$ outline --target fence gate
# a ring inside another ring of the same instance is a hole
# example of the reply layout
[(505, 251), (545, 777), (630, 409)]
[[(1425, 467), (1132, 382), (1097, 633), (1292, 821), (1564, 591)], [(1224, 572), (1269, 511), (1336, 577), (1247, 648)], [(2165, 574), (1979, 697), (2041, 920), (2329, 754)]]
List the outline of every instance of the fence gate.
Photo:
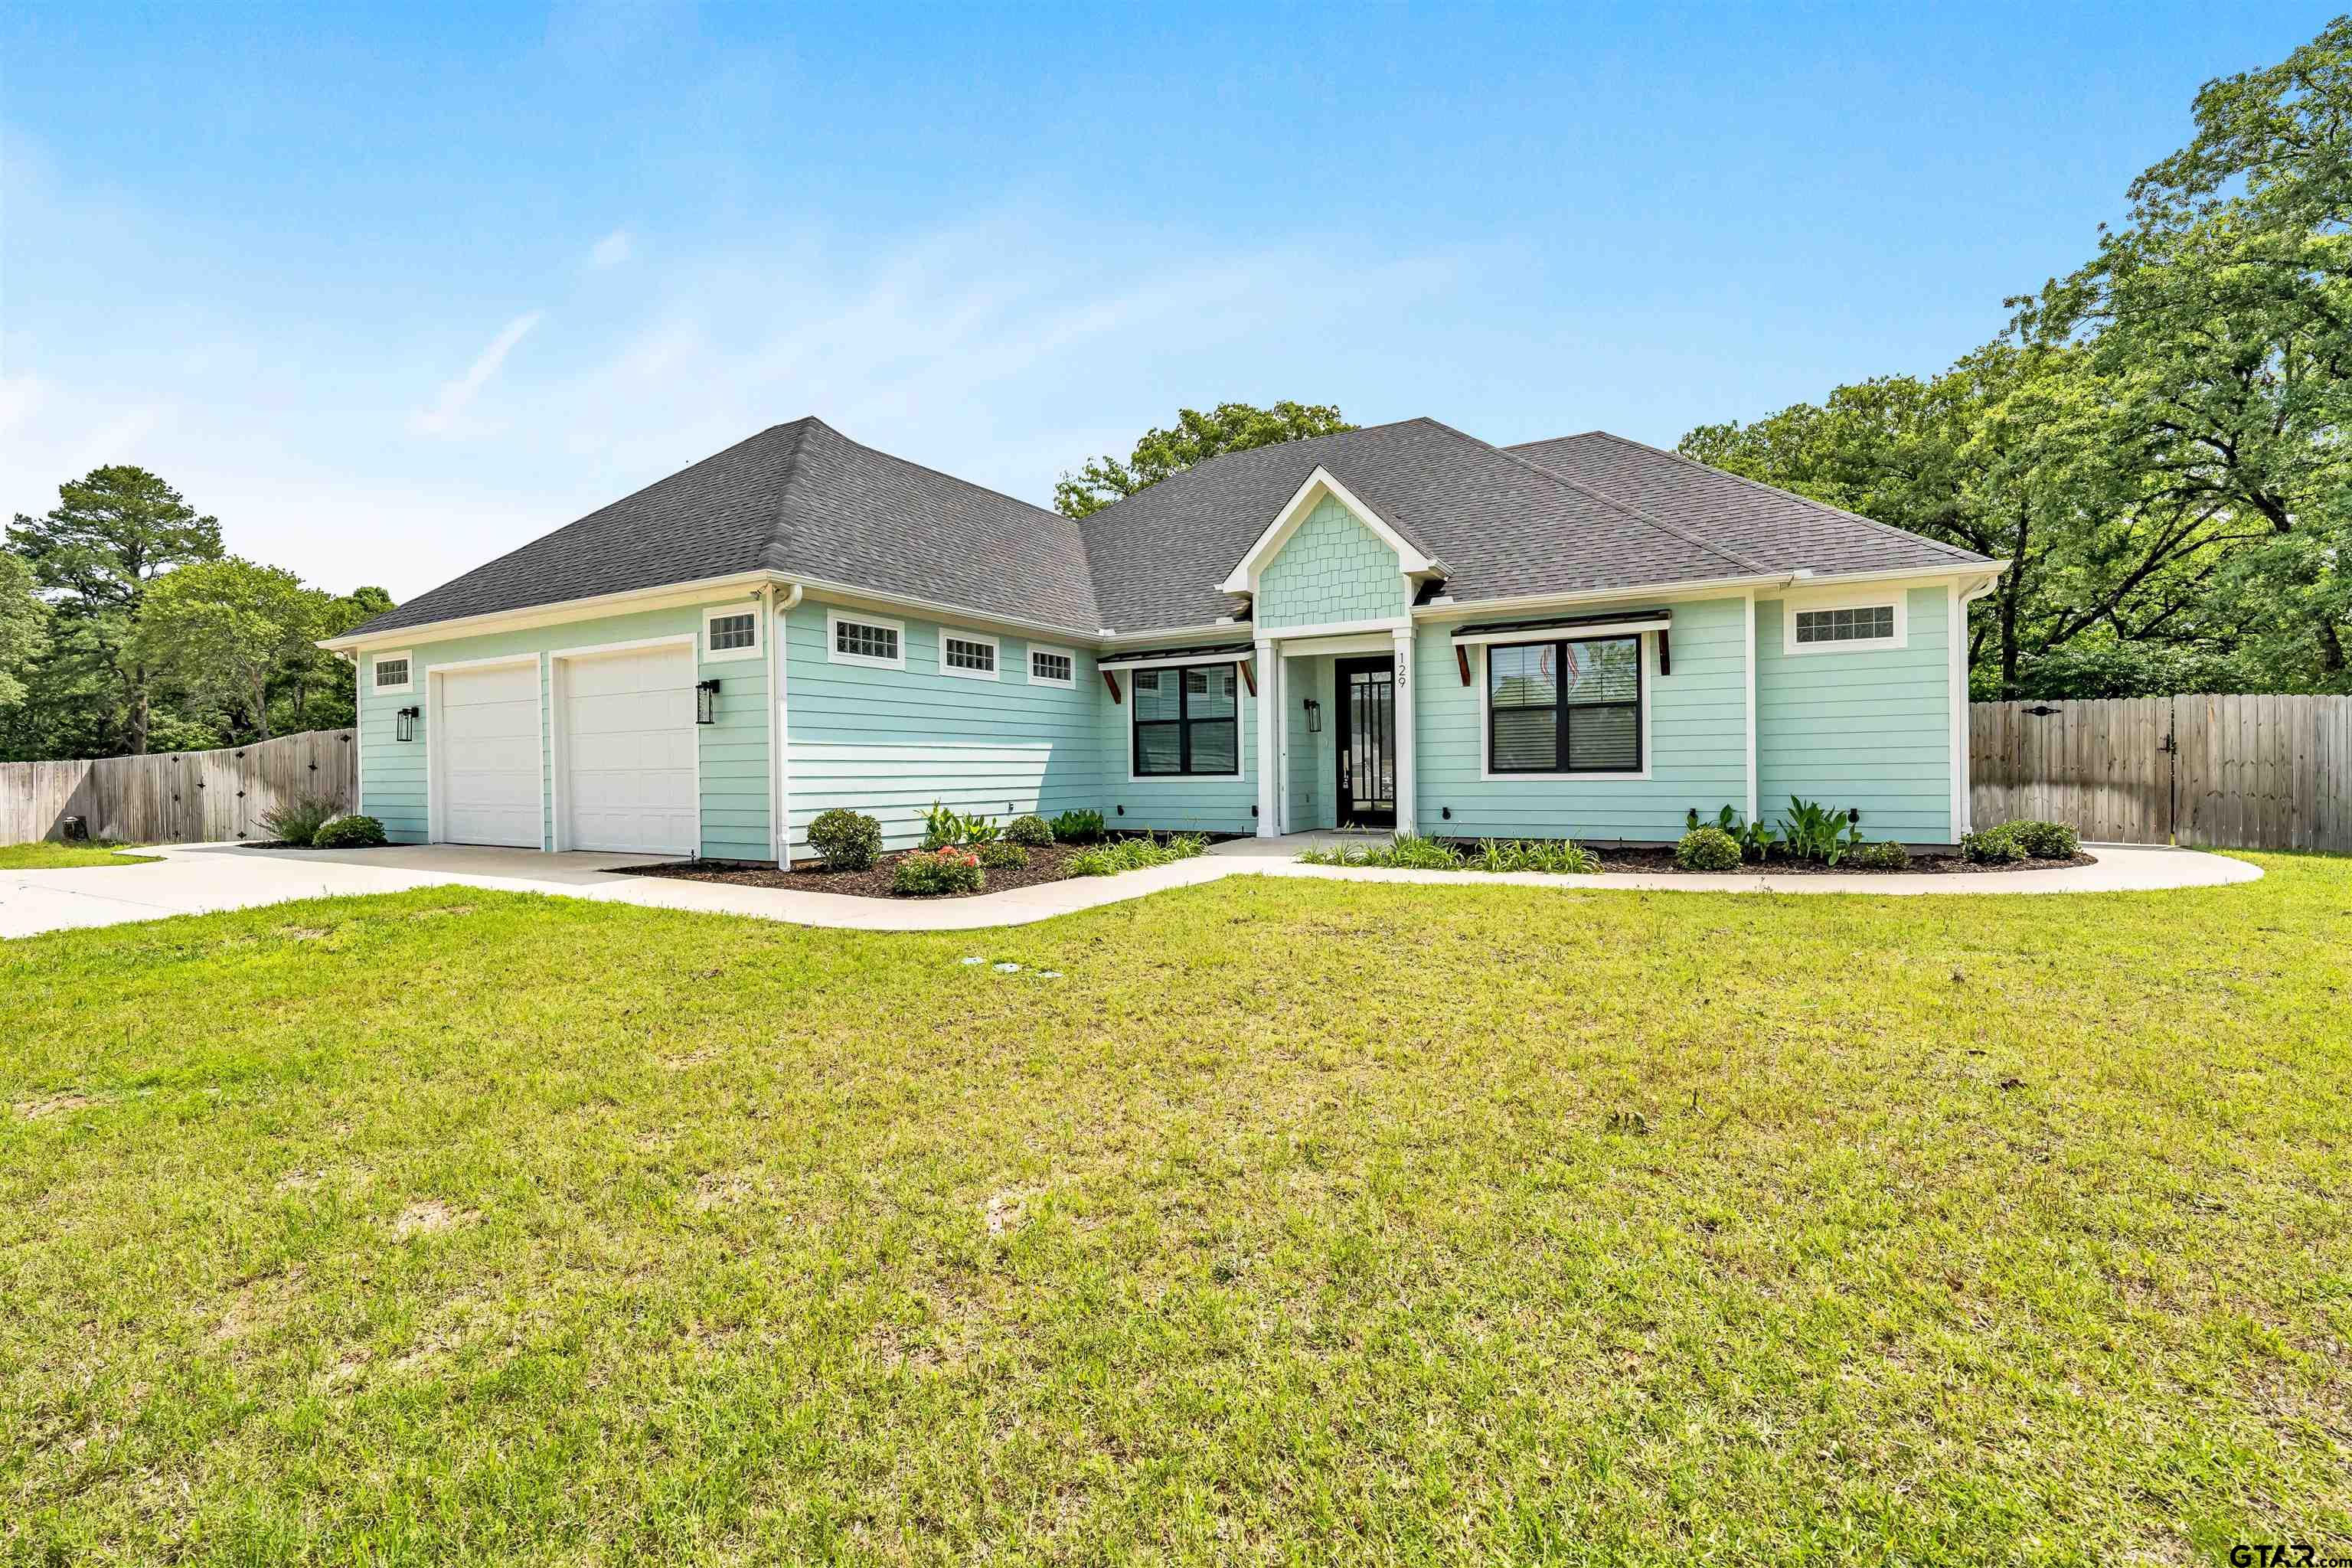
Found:
[(1973, 820), (1983, 826), (2027, 816), (2066, 823), (2093, 841), (2352, 852), (2352, 698), (2257, 695), (2185, 695), (2175, 698), (1973, 704), (1971, 715), (1971, 805)]

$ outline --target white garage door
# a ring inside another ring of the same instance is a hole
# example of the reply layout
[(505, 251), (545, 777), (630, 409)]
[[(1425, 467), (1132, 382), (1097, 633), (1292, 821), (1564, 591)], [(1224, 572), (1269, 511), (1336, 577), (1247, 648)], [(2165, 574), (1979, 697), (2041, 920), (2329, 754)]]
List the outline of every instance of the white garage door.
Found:
[(682, 646), (571, 659), (564, 663), (565, 775), (566, 848), (693, 854), (698, 849), (692, 649)]
[(539, 671), (536, 662), (469, 671), (455, 671), (437, 677), (439, 702), (438, 769), (439, 837), (445, 841), (539, 848), (541, 845), (541, 760), (539, 716)]

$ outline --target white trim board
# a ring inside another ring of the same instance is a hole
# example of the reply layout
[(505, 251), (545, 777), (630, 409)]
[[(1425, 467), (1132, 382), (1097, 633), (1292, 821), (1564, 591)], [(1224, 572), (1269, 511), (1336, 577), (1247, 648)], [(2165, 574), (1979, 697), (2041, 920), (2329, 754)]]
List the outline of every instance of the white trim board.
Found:
[[(827, 605), (825, 621), (825, 650), (828, 662), (848, 666), (903, 670), (907, 668), (908, 636), (904, 620), (852, 610), (847, 612)], [(854, 625), (890, 629), (896, 634), (898, 654), (895, 658), (844, 652), (838, 647), (839, 627), (845, 621)]]
[[(1001, 639), (992, 634), (976, 632), (951, 626), (940, 626), (938, 629), (938, 672), (944, 677), (990, 682), (1000, 681), (1003, 677), (1003, 651)], [(984, 670), (956, 667), (950, 663), (948, 646), (950, 639), (977, 647), (984, 645), (990, 651), (990, 668)], [(901, 650), (905, 647), (902, 633)]]
[(1325, 494), (1339, 501), (1397, 555), (1400, 571), (1407, 576), (1443, 574), (1443, 563), (1421, 552), (1319, 464), (1256, 539), (1219, 587), (1223, 593), (1256, 595), (1258, 576), (1265, 563), (1272, 559)]
[[(401, 648), (372, 653), (366, 657), (366, 675), (370, 684), (367, 689), (371, 695), (389, 696), (414, 693), (417, 673), (417, 661), (410, 649)], [(394, 660), (406, 660), (406, 679), (396, 685), (373, 685), (376, 665)]]
[[(763, 627), (763, 604), (772, 590), (763, 588), (761, 595), (746, 602), (730, 602), (704, 606), (701, 614), (699, 658), (702, 663), (733, 662), (764, 658), (768, 637)], [(717, 618), (745, 617), (751, 622), (752, 642), (745, 647), (719, 649), (713, 647), (711, 641), (711, 624)]]
[[(1876, 589), (1785, 595), (1780, 599), (1784, 657), (1805, 657), (1838, 653), (1878, 653), (1908, 648), (1908, 588), (1888, 584)], [(1823, 642), (1801, 643), (1797, 639), (1798, 615), (1848, 609), (1873, 609), (1891, 606), (1893, 611), (1892, 637)], [(1948, 591), (1957, 591), (1957, 583), (1947, 584)]]

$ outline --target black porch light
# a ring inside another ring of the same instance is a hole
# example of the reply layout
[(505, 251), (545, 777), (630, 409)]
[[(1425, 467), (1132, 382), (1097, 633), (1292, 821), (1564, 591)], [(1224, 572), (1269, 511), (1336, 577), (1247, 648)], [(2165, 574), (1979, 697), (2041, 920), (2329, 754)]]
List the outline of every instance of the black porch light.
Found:
[(1311, 697), (1306, 699), (1304, 704), (1307, 718), (1307, 730), (1309, 733), (1320, 733), (1322, 726), (1322, 714), (1321, 704), (1318, 699)]
[(395, 711), (395, 740), (401, 742), (412, 742), (415, 737), (415, 724), (422, 712), (419, 707), (412, 705), (401, 708)]
[(702, 680), (697, 686), (697, 723), (700, 725), (714, 725), (717, 698), (720, 689), (720, 680), (715, 678)]

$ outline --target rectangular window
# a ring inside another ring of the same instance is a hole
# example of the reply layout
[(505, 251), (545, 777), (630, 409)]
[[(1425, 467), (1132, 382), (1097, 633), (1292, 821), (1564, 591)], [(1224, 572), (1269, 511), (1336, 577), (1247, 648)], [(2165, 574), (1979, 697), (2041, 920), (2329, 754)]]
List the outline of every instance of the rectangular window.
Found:
[(898, 622), (830, 615), (830, 647), (832, 662), (905, 668), (903, 626)]
[(410, 690), (412, 687), (412, 657), (405, 652), (375, 656), (372, 661), (373, 687), (379, 692), (394, 692)]
[(970, 679), (996, 679), (998, 671), (998, 640), (992, 637), (943, 630), (940, 635), (940, 659), (942, 674)]
[(1238, 721), (1238, 666), (1224, 664), (1137, 670), (1133, 672), (1133, 771), (1139, 776), (1238, 774), (1239, 768)]
[(1641, 700), (1642, 660), (1639, 637), (1491, 646), (1487, 648), (1488, 771), (1495, 773), (1637, 773), (1642, 769)]
[(1892, 641), (1896, 635), (1895, 605), (1889, 605), (1797, 611), (1795, 638), (1800, 645), (1866, 641)]
[(759, 651), (758, 616), (754, 611), (728, 609), (704, 613), (706, 657), (714, 659), (755, 657)]
[(1032, 683), (1072, 688), (1075, 684), (1075, 657), (1068, 652), (1034, 647), (1030, 652), (1030, 679)]

